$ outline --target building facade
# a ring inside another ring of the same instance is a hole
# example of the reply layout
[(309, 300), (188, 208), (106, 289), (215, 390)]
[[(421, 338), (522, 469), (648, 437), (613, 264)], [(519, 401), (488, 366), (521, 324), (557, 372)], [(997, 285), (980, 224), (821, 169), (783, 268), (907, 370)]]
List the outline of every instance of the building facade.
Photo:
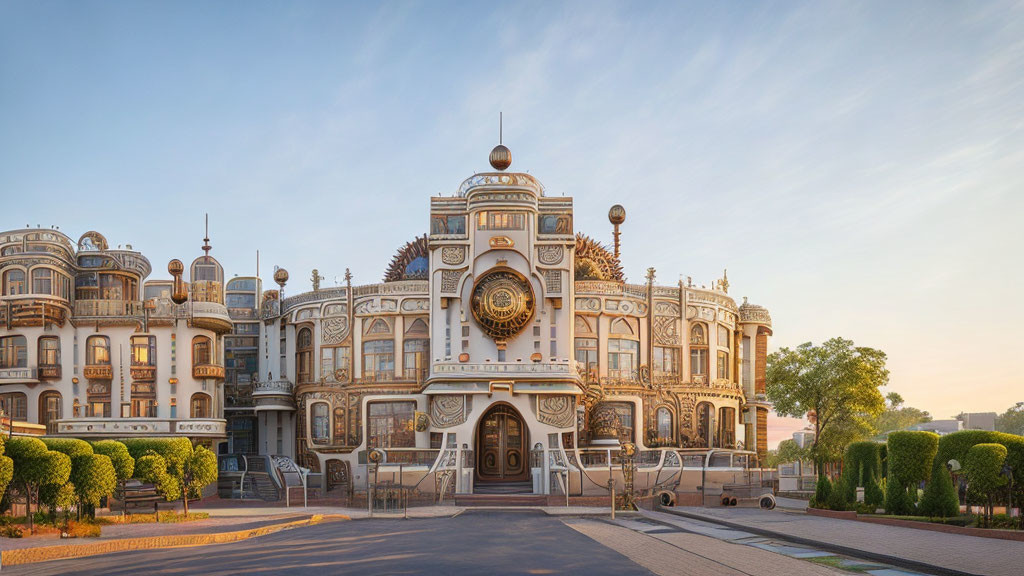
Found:
[(152, 266), (144, 256), (130, 247), (111, 249), (102, 234), (88, 231), (75, 243), (59, 230), (38, 228), (0, 232), (0, 407), (10, 420), (38, 425), (37, 433), (88, 438), (166, 435), (184, 435), (212, 444), (225, 436), (219, 389), (224, 378), (223, 335), (231, 329), (223, 292), (223, 271), (218, 262), (208, 255), (197, 258), (190, 267), (191, 281), (188, 301), (180, 305), (171, 302), (172, 281), (147, 281)]

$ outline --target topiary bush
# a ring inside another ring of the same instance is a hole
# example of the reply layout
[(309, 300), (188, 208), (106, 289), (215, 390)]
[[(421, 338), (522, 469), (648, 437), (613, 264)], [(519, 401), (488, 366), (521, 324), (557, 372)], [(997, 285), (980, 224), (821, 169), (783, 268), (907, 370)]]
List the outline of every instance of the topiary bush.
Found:
[[(109, 458), (115, 472), (117, 485), (119, 486), (123, 495), (126, 482), (133, 477), (135, 466), (135, 461), (130, 454), (126, 446), (121, 442), (113, 440), (102, 440), (92, 443), (93, 450), (97, 454), (101, 454)], [(126, 514), (126, 509), (122, 505), (122, 514)]]
[(4, 437), (0, 434), (0, 500), (3, 500), (6, 495), (6, 490), (13, 476), (13, 461), (8, 457), (4, 455), (5, 447)]
[(1003, 464), (1007, 455), (1007, 448), (1001, 444), (991, 443), (973, 445), (968, 451), (962, 464), (971, 488), (984, 496), (987, 501), (984, 514), (986, 528), (993, 513), (993, 492), (1007, 483), (1007, 478), (1001, 474)]
[(71, 460), (66, 454), (48, 449), (45, 443), (37, 438), (29, 437), (17, 437), (9, 439), (4, 450), (13, 462), (13, 472), (12, 483), (26, 499), (26, 509), (30, 532), (34, 529), (32, 503), (38, 499), (40, 489), (48, 485), (63, 485), (68, 481), (71, 470)]
[(810, 503), (811, 507), (820, 508), (826, 508), (832, 491), (832, 483), (826, 475), (822, 474), (818, 477), (815, 490), (815, 494)]
[[(938, 478), (938, 468), (947, 473), (946, 465), (951, 460), (957, 460), (962, 464), (967, 453), (973, 445), (985, 443), (998, 443), (1007, 448), (1006, 462), (1013, 468), (1014, 486), (1016, 490), (1014, 501), (1024, 501), (1024, 436), (990, 431), (966, 430), (942, 436), (933, 465), (932, 478)], [(927, 510), (921, 511), (933, 516), (949, 517), (959, 513), (959, 498), (953, 483), (938, 482), (928, 482), (922, 502), (929, 502)], [(955, 512), (950, 502), (957, 500), (957, 507)]]
[(79, 518), (83, 511), (88, 511), (90, 516), (95, 517), (94, 508), (99, 505), (102, 498), (112, 494), (117, 480), (116, 473), (109, 457), (101, 454), (94, 454), (92, 445), (82, 440), (69, 438), (44, 438), (43, 441), (49, 449), (67, 454), (71, 461), (71, 470), (69, 480), (74, 486), (74, 491), (78, 501)]
[(885, 497), (885, 509), (888, 514), (908, 515), (916, 513), (917, 485), (928, 478), (938, 447), (939, 438), (937, 434), (921, 431), (897, 431), (889, 434), (887, 444), (888, 472)]
[(828, 509), (838, 511), (843, 511), (847, 510), (852, 499), (847, 499), (848, 492), (846, 479), (840, 476), (833, 485), (827, 500), (827, 505)]
[(943, 465), (936, 463), (932, 468), (931, 476), (919, 506), (919, 511), (924, 515), (931, 517), (938, 517), (945, 518), (959, 515), (959, 500), (948, 469)]
[(845, 485), (847, 502), (854, 502), (856, 498), (856, 491), (858, 487), (865, 487), (865, 504), (877, 506), (883, 504), (884, 496), (879, 485), (882, 467), (880, 447), (885, 445), (870, 441), (852, 443), (848, 446), (844, 455), (843, 466), (843, 477)]
[(184, 512), (188, 514), (188, 499), (201, 497), (202, 488), (216, 480), (218, 475), (216, 456), (203, 446), (193, 447), (191, 441), (183, 436), (173, 438), (141, 439), (125, 439), (124, 443), (135, 462), (135, 476), (156, 486), (158, 491), (169, 501), (182, 498)]

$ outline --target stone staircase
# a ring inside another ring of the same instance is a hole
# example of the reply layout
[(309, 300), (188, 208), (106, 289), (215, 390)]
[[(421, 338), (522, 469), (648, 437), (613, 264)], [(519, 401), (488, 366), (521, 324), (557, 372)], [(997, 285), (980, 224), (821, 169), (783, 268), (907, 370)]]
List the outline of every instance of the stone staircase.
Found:
[(533, 488), (531, 482), (502, 482), (500, 483), (476, 483), (474, 494), (456, 494), (455, 499), (456, 505), (474, 507), (478, 506), (501, 507), (547, 506), (547, 495), (532, 493)]

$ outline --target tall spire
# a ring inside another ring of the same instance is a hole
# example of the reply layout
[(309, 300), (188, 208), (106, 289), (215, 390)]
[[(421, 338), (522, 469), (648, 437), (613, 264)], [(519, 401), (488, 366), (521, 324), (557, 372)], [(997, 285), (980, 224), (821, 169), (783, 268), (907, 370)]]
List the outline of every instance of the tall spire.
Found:
[(208, 223), (208, 212), (205, 215), (205, 229), (204, 244), (202, 248), (205, 256), (209, 256), (209, 252), (213, 247), (209, 244)]

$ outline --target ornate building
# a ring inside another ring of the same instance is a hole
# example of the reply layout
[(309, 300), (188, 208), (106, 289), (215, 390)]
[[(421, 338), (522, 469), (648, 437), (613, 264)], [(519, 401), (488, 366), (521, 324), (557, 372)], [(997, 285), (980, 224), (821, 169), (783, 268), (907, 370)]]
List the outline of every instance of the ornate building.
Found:
[[(190, 266), (190, 293), (179, 294), (183, 304), (174, 303), (175, 281), (145, 281), (152, 269), (148, 260), (130, 246), (111, 250), (102, 234), (87, 231), (76, 244), (59, 230), (37, 228), (0, 232), (0, 406), (8, 419), (28, 423), (22, 431), (89, 438), (167, 435), (184, 435), (210, 443), (226, 435), (218, 389), (224, 378), (223, 334), (232, 330), (224, 300), (222, 267), (209, 255), (200, 256)], [(180, 275), (184, 266), (175, 259), (171, 266)], [(184, 284), (178, 279), (178, 290), (184, 291)]]
[[(518, 482), (531, 480), (531, 453), (551, 449), (574, 451), (633, 442), (642, 450), (720, 448), (766, 451), (765, 356), (772, 322), (766, 309), (745, 302), (739, 307), (729, 294), (725, 275), (711, 290), (686, 284), (658, 286), (653, 268), (643, 284), (625, 283), (618, 255), (618, 227), (626, 216), (620, 205), (608, 214), (615, 227), (614, 251), (573, 230), (573, 199), (547, 196), (541, 183), (526, 173), (506, 172), (512, 157), (502, 145), (490, 154), (494, 172), (476, 174), (463, 182), (454, 196), (430, 198), (430, 233), (401, 247), (380, 284), (328, 288), (286, 297), (268, 290), (262, 306), (261, 363), (256, 390), (269, 390), (262, 400), (275, 415), (259, 433), (276, 438), (277, 446), (306, 466), (326, 473), (329, 483), (362, 484), (369, 452), (378, 449), (385, 461), (437, 471), (447, 452), (458, 449), (461, 473), (472, 475), (459, 483), (462, 488), (489, 482)], [(288, 413), (296, 410), (295, 444), (291, 443)], [(288, 275), (280, 269), (275, 279), (283, 289)]]

